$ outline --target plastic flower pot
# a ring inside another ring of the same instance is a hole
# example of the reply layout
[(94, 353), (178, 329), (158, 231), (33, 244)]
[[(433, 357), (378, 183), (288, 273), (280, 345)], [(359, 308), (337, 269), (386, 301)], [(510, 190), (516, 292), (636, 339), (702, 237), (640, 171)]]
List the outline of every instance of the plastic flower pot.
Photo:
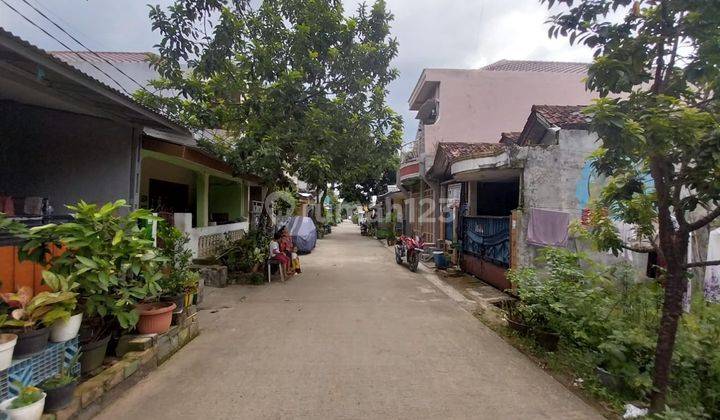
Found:
[(185, 293), (183, 293), (173, 296), (167, 296), (161, 297), (161, 302), (170, 302), (175, 303), (176, 307), (173, 313), (181, 313), (185, 306)]
[(560, 337), (558, 333), (540, 330), (535, 330), (533, 333), (535, 339), (540, 346), (547, 351), (552, 352), (557, 351)]
[(8, 408), (15, 398), (12, 398), (4, 401), (0, 404), (0, 408), (6, 413), (11, 420), (37, 420), (41, 419), (44, 409), (46, 397), (44, 392), (41, 399), (33, 403), (23, 407), (12, 409)]
[(17, 334), (10, 334), (6, 333), (4, 334), (0, 334), (0, 370), (4, 370), (9, 368), (11, 364), (14, 350), (14, 348), (16, 345), (18, 338)]
[(80, 358), (81, 374), (86, 374), (93, 371), (102, 366), (111, 336), (109, 335), (97, 341), (90, 342), (81, 346), (81, 356)]
[(512, 317), (506, 317), (506, 319), (510, 328), (515, 331), (522, 335), (528, 335), (531, 329), (528, 325), (524, 324), (521, 320), (517, 319), (513, 319)]
[(50, 336), (50, 341), (55, 342), (65, 342), (74, 338), (78, 335), (82, 321), (83, 314), (79, 313), (70, 317), (68, 320), (59, 320), (52, 325)]
[(44, 409), (47, 411), (58, 411), (68, 406), (72, 401), (74, 396), (74, 392), (77, 386), (77, 381), (73, 381), (65, 385), (51, 389), (43, 389), (47, 395), (45, 401), (45, 405)]
[(160, 334), (168, 331), (172, 321), (172, 315), (177, 305), (172, 302), (157, 302), (153, 303), (142, 303), (135, 306), (139, 314), (139, 320), (137, 325), (137, 329), (140, 334)]
[(597, 365), (596, 370), (596, 374), (599, 382), (605, 387), (612, 390), (617, 391), (621, 391), (623, 382), (621, 377), (612, 373), (601, 367)]
[(27, 358), (44, 350), (47, 345), (50, 332), (50, 328), (45, 327), (26, 331), (21, 329), (17, 330), (8, 330), (18, 337), (17, 342), (14, 348), (13, 357), (15, 359), (20, 359)]

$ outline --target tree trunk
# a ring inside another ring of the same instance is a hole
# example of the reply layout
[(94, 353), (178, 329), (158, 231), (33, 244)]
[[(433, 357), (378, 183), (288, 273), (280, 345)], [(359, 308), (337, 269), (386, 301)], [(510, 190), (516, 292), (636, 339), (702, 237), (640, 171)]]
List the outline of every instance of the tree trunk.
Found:
[(324, 205), (324, 202), (327, 195), (327, 188), (326, 188), (322, 190), (322, 195), (319, 202), (320, 208), (319, 207), (320, 213), (320, 220), (323, 224), (323, 226), (326, 222), (326, 217)]
[(667, 391), (670, 378), (671, 366), (679, 320), (682, 314), (682, 306), (683, 298), (686, 288), (687, 277), (681, 263), (668, 261), (668, 269), (665, 287), (661, 321), (658, 334), (654, 365), (653, 388), (651, 396), (651, 409), (653, 413), (662, 412), (665, 408)]
[(272, 234), (272, 222), (271, 224), (272, 219), (270, 214), (267, 208), (267, 198), (274, 192), (274, 188), (269, 187), (265, 197), (265, 201), (263, 204), (259, 221), (258, 222), (258, 228), (263, 232), (267, 234)]
[[(314, 208), (312, 212), (312, 216), (311, 218), (317, 227), (318, 217), (317, 213), (318, 209), (318, 203), (316, 203)], [(320, 187), (316, 188), (316, 200), (320, 200)]]
[(682, 303), (686, 289), (687, 275), (685, 267), (687, 260), (687, 250), (689, 239), (689, 234), (685, 226), (676, 226), (681, 221), (673, 221), (671, 214), (671, 207), (678, 204), (672, 202), (672, 195), (668, 183), (671, 165), (660, 158), (656, 157), (651, 160), (650, 170), (655, 183), (658, 205), (658, 223), (659, 245), (662, 256), (667, 264), (662, 312), (655, 353), (653, 380), (653, 390), (651, 394), (651, 411), (657, 414), (665, 409), (666, 399), (670, 377), (672, 360), (679, 320), (682, 315)]

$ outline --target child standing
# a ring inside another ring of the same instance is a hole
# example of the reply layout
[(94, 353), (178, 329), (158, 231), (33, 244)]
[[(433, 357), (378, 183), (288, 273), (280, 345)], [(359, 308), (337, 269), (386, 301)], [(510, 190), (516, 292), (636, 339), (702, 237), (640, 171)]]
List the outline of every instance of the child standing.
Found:
[(300, 274), (301, 273), (300, 262), (299, 257), (297, 251), (297, 247), (293, 247), (292, 258), (292, 270), (293, 268), (296, 274)]

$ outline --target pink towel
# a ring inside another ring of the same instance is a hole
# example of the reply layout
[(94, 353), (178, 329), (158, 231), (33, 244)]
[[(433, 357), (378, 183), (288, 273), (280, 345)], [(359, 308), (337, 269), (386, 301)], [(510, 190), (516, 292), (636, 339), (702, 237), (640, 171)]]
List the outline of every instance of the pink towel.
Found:
[(531, 209), (529, 225), (527, 231), (527, 242), (534, 245), (564, 247), (567, 245), (568, 235), (568, 230), (570, 219), (570, 214), (562, 212), (538, 209)]

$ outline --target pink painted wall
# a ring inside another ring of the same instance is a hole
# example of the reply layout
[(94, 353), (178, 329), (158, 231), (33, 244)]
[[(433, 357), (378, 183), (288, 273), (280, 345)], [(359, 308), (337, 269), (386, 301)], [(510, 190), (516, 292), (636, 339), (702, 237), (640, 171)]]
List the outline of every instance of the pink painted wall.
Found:
[[(597, 95), (585, 90), (584, 81), (585, 74), (536, 72), (473, 70), (438, 69), (426, 69), (423, 76), (425, 83), (439, 82), (439, 114), (435, 124), (425, 126), (425, 151), (428, 156), (433, 156), (438, 142), (499, 142), (501, 132), (521, 131), (530, 113), (532, 105), (540, 104), (557, 105), (579, 105), (588, 104)], [(413, 104), (418, 98), (412, 97), (411, 102), (411, 109), (416, 108)]]

